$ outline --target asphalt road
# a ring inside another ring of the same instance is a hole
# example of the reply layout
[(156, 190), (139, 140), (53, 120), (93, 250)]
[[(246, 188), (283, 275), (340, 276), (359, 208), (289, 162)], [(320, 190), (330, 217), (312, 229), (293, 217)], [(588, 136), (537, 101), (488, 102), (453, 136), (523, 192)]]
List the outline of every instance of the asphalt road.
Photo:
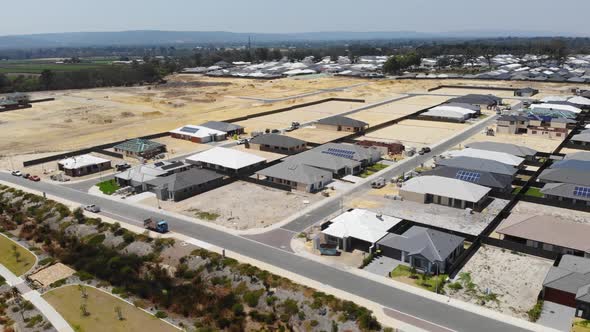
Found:
[[(141, 226), (143, 219), (150, 217), (161, 218), (169, 221), (172, 231), (201, 240), (275, 266), (370, 300), (384, 306), (405, 314), (408, 322), (428, 330), (431, 325), (419, 326), (421, 321), (416, 322), (416, 317), (455, 331), (502, 331), (507, 332), (524, 330), (508, 323), (450, 306), (352, 274), (258, 242), (201, 225), (189, 222), (162, 214), (158, 214), (135, 206), (81, 192), (71, 188), (43, 182), (33, 182), (1, 172), (0, 180), (16, 184), (82, 204), (98, 204), (107, 215)], [(397, 319), (406, 320), (398, 316)]]

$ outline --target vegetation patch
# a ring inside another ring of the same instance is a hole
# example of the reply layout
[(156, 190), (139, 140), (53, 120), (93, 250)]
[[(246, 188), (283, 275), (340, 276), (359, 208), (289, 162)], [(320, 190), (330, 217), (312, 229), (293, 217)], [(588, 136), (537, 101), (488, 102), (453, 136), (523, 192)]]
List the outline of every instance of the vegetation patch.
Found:
[(217, 213), (204, 211), (197, 209), (190, 209), (189, 212), (194, 213), (195, 216), (200, 219), (210, 221), (214, 221), (216, 220), (221, 216)]
[(107, 195), (111, 195), (117, 191), (120, 187), (114, 179), (104, 181), (97, 184), (98, 187), (101, 192)]
[(16, 275), (19, 276), (28, 271), (35, 263), (35, 258), (34, 254), (17, 244), (13, 241), (3, 236), (0, 236), (0, 263)]
[(544, 303), (543, 300), (538, 300), (536, 304), (527, 312), (529, 319), (532, 322), (536, 322), (539, 318), (541, 315)]
[(359, 176), (363, 178), (365, 178), (378, 172), (388, 167), (387, 165), (381, 163), (377, 163), (375, 164), (370, 166), (365, 169)]
[(441, 274), (437, 276), (433, 276), (417, 272), (415, 268), (411, 268), (407, 266), (402, 265), (398, 265), (391, 273), (391, 278), (406, 283), (413, 284), (421, 288), (434, 292), (443, 293), (443, 288), (446, 281), (448, 275), (444, 274)]

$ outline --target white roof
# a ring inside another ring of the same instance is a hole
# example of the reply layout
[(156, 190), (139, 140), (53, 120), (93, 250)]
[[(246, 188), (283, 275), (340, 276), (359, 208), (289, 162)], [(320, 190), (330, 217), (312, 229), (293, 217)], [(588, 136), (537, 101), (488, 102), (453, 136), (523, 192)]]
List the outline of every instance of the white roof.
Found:
[(467, 149), (459, 150), (449, 151), (445, 154), (451, 157), (468, 157), (492, 160), (513, 166), (519, 166), (524, 160), (524, 159), (507, 153), (492, 151), (470, 148), (465, 148)]
[(59, 161), (58, 164), (62, 165), (66, 169), (76, 169), (97, 164), (105, 163), (106, 162), (110, 162), (110, 160), (86, 154), (87, 155), (82, 155), (65, 159)]
[(585, 97), (580, 96), (576, 96), (571, 98), (567, 100), (569, 102), (580, 105), (590, 105), (590, 99)]
[(421, 176), (412, 178), (403, 184), (401, 190), (425, 194), (429, 194), (457, 199), (470, 202), (479, 202), (491, 189), (487, 187), (456, 179), (438, 176)]
[(212, 136), (224, 136), (228, 133), (221, 131), (217, 130), (206, 127), (194, 125), (185, 125), (185, 126), (178, 128), (174, 130), (170, 131), (170, 133), (189, 136), (191, 137), (204, 138)]
[(377, 213), (362, 209), (353, 209), (342, 214), (333, 219), (332, 223), (329, 227), (322, 231), (322, 233), (339, 238), (351, 237), (372, 243), (376, 242), (389, 233), (387, 231), (393, 227), (402, 220), (398, 218), (382, 215), (378, 218)]
[(256, 164), (266, 161), (266, 159), (256, 155), (233, 149), (220, 147), (216, 147), (191, 156), (185, 159), (190, 162), (200, 162), (218, 165), (226, 168), (235, 169), (239, 169)]
[(451, 111), (455, 112), (459, 112), (463, 114), (473, 114), (477, 113), (473, 110), (467, 108), (456, 106), (440, 105), (442, 106), (437, 106), (430, 109), (431, 110)]
[(421, 114), (423, 116), (442, 117), (449, 118), (464, 119), (467, 117), (465, 113), (453, 110), (430, 109), (430, 110), (426, 112)]
[(567, 101), (569, 97), (567, 96), (557, 96), (553, 95), (551, 96), (547, 96), (541, 99), (542, 102), (559, 101)]
[(530, 107), (533, 109), (537, 108), (541, 108), (559, 110), (567, 111), (572, 112), (577, 114), (578, 113), (582, 112), (582, 110), (581, 109), (570, 105), (554, 104), (546, 103), (542, 103), (544, 104), (532, 104)]

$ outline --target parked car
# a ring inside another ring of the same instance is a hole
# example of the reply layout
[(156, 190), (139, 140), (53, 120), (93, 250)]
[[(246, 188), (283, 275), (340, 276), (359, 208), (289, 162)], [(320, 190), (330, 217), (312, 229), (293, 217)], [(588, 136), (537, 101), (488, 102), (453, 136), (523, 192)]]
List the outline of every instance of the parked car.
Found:
[(28, 179), (30, 176), (30, 174), (28, 173), (24, 173), (22, 176), (23, 178)]
[(127, 169), (132, 168), (130, 167), (132, 166), (127, 163), (118, 163), (120, 164), (116, 164), (115, 167), (117, 171), (123, 171)]
[(239, 145), (246, 144), (248, 141), (248, 139), (244, 139), (246, 138), (237, 140), (237, 144)]
[(100, 212), (100, 207), (94, 204), (90, 204), (92, 205), (86, 205), (82, 208), (85, 210), (91, 212), (96, 213)]
[(32, 175), (28, 177), (28, 179), (35, 182), (39, 182), (40, 181), (40, 177), (36, 175)]
[(16, 170), (15, 170), (10, 173), (14, 176), (15, 176), (19, 177), (23, 175), (22, 174), (20, 171)]
[(430, 153), (431, 152), (431, 148), (429, 147), (424, 147), (423, 150), (425, 153)]
[(280, 130), (276, 129), (272, 129), (271, 132), (272, 133), (280, 133)]

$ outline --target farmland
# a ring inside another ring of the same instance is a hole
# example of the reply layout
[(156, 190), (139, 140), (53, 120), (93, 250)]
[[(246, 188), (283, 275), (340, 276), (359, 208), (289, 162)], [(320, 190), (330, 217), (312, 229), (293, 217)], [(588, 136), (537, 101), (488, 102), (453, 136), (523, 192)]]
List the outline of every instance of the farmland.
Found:
[(76, 71), (102, 68), (107, 66), (111, 66), (111, 60), (90, 60), (80, 63), (56, 63), (57, 60), (53, 59), (51, 60), (28, 60), (0, 61), (0, 73), (5, 74), (39, 74), (44, 70), (51, 70), (57, 72)]

